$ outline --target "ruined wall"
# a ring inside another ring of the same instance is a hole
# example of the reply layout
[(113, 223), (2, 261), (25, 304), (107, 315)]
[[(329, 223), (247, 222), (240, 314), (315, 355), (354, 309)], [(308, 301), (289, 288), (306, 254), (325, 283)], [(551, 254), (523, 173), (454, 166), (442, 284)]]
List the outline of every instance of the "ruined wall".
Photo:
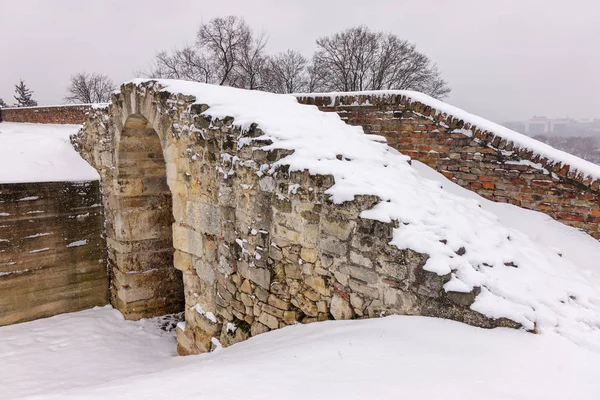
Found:
[(10, 122), (27, 123), (58, 124), (82, 124), (87, 113), (91, 110), (93, 106), (88, 104), (82, 105), (71, 105), (57, 106), (35, 107), (11, 108), (4, 108), (0, 109), (0, 121)]
[(298, 101), (304, 104), (316, 104), (322, 111), (336, 112), (349, 124), (362, 126), (366, 133), (384, 136), (390, 145), (403, 153), (432, 167), (456, 183), (493, 201), (509, 203), (525, 208), (542, 212), (563, 223), (583, 230), (600, 240), (600, 182), (581, 174), (565, 162), (557, 162), (536, 154), (535, 150), (519, 146), (495, 133), (486, 131), (403, 95), (383, 94), (349, 94), (334, 96), (299, 96)]
[[(290, 153), (285, 150), (264, 150), (269, 142), (259, 138), (263, 132), (255, 125), (242, 132), (230, 116), (220, 120), (201, 115), (210, 105), (195, 104), (195, 97), (155, 91), (152, 82), (123, 85), (107, 110), (94, 110), (81, 133), (73, 138), (76, 149), (101, 173), (106, 214), (110, 269), (116, 278), (111, 290), (112, 303), (129, 318), (156, 315), (176, 308), (185, 300), (185, 324), (178, 325), (177, 336), (180, 355), (212, 350), (217, 339), (225, 346), (261, 333), (299, 322), (399, 314), (440, 316), (486, 327), (519, 325), (506, 319), (489, 319), (468, 308), (477, 293), (444, 292), (443, 285), (451, 278), (422, 270), (428, 255), (388, 245), (396, 223), (384, 223), (358, 217), (380, 200), (373, 196), (363, 196), (342, 204), (333, 204), (325, 191), (335, 183), (332, 176), (312, 175), (305, 171), (290, 172), (285, 166), (274, 167), (274, 163)], [(143, 254), (154, 247), (166, 249), (159, 263)], [(167, 260), (169, 239), (174, 250), (173, 259)], [(156, 160), (164, 161), (166, 168), (162, 169)], [(172, 238), (165, 232), (172, 226)], [(160, 207), (148, 207), (158, 201)]]
[(105, 241), (102, 237), (103, 221), (100, 193), (98, 181), (88, 182), (61, 182), (0, 184), (0, 326), (89, 308), (107, 304), (108, 277), (106, 267)]

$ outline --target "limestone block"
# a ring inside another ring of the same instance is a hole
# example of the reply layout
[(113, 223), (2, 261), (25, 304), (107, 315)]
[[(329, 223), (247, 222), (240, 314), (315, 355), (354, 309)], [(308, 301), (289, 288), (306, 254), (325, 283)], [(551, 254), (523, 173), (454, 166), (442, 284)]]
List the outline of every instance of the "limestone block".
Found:
[(279, 298), (272, 294), (268, 296), (268, 304), (281, 310), (288, 310), (290, 307), (290, 303)]
[(262, 311), (274, 316), (279, 319), (283, 319), (284, 311), (268, 304), (267, 304), (262, 303), (261, 306)]
[(279, 327), (279, 323), (278, 319), (274, 316), (264, 312), (259, 315), (258, 320), (258, 321), (266, 326), (271, 329), (276, 329)]
[(359, 266), (366, 268), (372, 268), (373, 266), (373, 262), (362, 254), (354, 251), (350, 251), (349, 256), (351, 262)]
[(174, 259), (174, 267), (182, 272), (189, 273), (195, 270), (192, 263), (192, 255), (178, 250), (176, 250), (173, 257)]
[[(247, 294), (242, 292), (241, 294), (240, 292), (240, 298), (243, 304), (247, 307), (253, 307), (254, 303), (254, 302), (250, 295)], [(246, 309), (245, 312), (247, 313)]]
[(379, 291), (378, 289), (363, 282), (355, 279), (350, 278), (348, 284), (350, 288), (354, 291), (367, 297), (375, 299), (379, 297)]
[(354, 293), (351, 293), (350, 296), (350, 304), (355, 308), (362, 309), (364, 304), (364, 303), (361, 297)]
[(288, 325), (291, 325), (297, 322), (297, 312), (293, 311), (285, 311), (284, 314), (284, 323)]
[(173, 244), (174, 248), (183, 252), (191, 254), (197, 257), (202, 257), (204, 254), (203, 249), (204, 247), (202, 234), (189, 227), (175, 223), (172, 227), (173, 231)]
[(249, 267), (245, 262), (238, 262), (238, 270), (240, 275), (267, 290), (269, 289), (271, 278), (271, 274), (268, 269), (255, 267)]
[(355, 221), (349, 221), (340, 219), (334, 220), (322, 219), (320, 224), (322, 231), (329, 235), (335, 236), (337, 238), (344, 241), (348, 239), (350, 235), (353, 231), (356, 225)]
[(364, 268), (351, 265), (348, 265), (347, 268), (350, 276), (371, 285), (375, 285), (378, 281), (378, 274), (373, 271), (369, 269)]
[(322, 277), (318, 276), (309, 276), (305, 278), (305, 284), (312, 288), (313, 289), (317, 292), (324, 296), (330, 296), (330, 291), (328, 287), (326, 285), (325, 281)]
[(321, 251), (332, 254), (336, 255), (341, 256), (345, 255), (347, 251), (347, 244), (332, 236), (321, 236), (319, 244)]
[(291, 302), (294, 306), (298, 308), (307, 315), (316, 317), (318, 314), (318, 310), (315, 303), (311, 301), (306, 298), (301, 294), (297, 294), (296, 296), (291, 298)]
[(196, 231), (206, 233), (212, 235), (217, 235), (221, 233), (221, 216), (219, 207), (212, 205), (195, 201), (188, 201), (186, 205), (187, 219), (187, 224), (194, 228)]
[(215, 263), (207, 260), (205, 258), (193, 257), (193, 266), (196, 273), (203, 281), (209, 284), (215, 283), (216, 278), (215, 269)]
[(255, 321), (255, 322), (251, 324), (251, 331), (250, 329), (251, 336), (255, 336), (269, 331), (269, 328), (265, 325), (259, 322), (260, 321)]
[(256, 286), (254, 290), (254, 294), (259, 300), (263, 302), (267, 302), (268, 296), (269, 296), (269, 292), (261, 287), (260, 286)]
[(300, 254), (300, 257), (305, 261), (310, 263), (314, 263), (317, 259), (318, 255), (318, 250), (315, 248), (302, 247)]
[(330, 307), (330, 311), (333, 317), (337, 320), (351, 319), (354, 317), (354, 313), (353, 309), (347, 300), (335, 293), (332, 297)]

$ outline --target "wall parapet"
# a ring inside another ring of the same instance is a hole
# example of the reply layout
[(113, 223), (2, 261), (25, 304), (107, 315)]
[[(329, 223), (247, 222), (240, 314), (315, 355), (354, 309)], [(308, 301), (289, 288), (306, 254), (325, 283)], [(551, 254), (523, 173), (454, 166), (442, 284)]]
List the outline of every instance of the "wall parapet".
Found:
[(335, 111), (349, 124), (362, 126), (366, 133), (385, 136), (389, 145), (405, 154), (432, 167), (457, 183), (491, 200), (511, 203), (521, 207), (543, 212), (566, 224), (581, 229), (600, 240), (600, 166), (559, 150), (509, 129), (417, 92), (407, 91), (372, 91), (366, 92), (295, 94), (297, 100), (303, 104), (315, 105), (324, 111)]
[(463, 135), (474, 138), (489, 147), (507, 153), (514, 153), (523, 159), (542, 166), (546, 169), (562, 177), (576, 181), (596, 192), (600, 192), (600, 166), (555, 148), (500, 125), (418, 92), (397, 90), (399, 91), (375, 91), (302, 94), (294, 94), (300, 103), (305, 104), (315, 105), (321, 108), (329, 108), (365, 106), (369, 107), (397, 106), (405, 110), (411, 110), (426, 118)]
[(62, 105), (46, 106), (28, 107), (0, 108), (0, 121), (10, 122), (27, 123), (56, 124), (82, 124), (86, 116), (93, 108), (105, 106), (104, 104), (74, 104), (70, 105)]

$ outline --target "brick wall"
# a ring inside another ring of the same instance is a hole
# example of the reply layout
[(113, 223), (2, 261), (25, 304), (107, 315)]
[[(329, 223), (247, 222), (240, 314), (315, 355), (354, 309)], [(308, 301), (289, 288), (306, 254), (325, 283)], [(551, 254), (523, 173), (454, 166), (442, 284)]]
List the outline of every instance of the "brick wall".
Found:
[(387, 138), (389, 145), (403, 153), (430, 166), (458, 184), (496, 202), (510, 203), (525, 208), (543, 212), (561, 222), (583, 230), (600, 240), (600, 181), (573, 168), (567, 163), (549, 159), (528, 148), (505, 139), (496, 133), (480, 129), (474, 125), (401, 94), (343, 94), (337, 95), (298, 95), (298, 101), (305, 104), (316, 104), (322, 111), (336, 112), (349, 124), (362, 126), (366, 133), (380, 135)]
[(97, 305), (105, 305), (108, 301), (108, 277), (106, 265), (105, 241), (102, 236), (103, 222), (99, 181), (87, 182), (56, 182), (0, 184), (0, 326), (90, 308)]
[(63, 106), (31, 107), (17, 108), (6, 108), (0, 109), (0, 121), (12, 122), (29, 123), (58, 124), (82, 124), (86, 115), (90, 110), (93, 105), (65, 105)]

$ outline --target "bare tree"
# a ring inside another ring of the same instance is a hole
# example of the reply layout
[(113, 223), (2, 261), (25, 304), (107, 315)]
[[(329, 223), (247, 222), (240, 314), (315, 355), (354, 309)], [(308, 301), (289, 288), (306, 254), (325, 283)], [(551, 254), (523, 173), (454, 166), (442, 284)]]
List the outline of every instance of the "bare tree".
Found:
[(416, 50), (415, 45), (390, 33), (374, 32), (364, 26), (359, 26), (316, 40), (318, 48), (313, 58), (313, 79), (316, 86), (310, 90), (339, 91), (351, 91), (397, 89), (417, 90), (441, 99), (451, 91), (448, 85), (441, 77), (436, 65), (425, 55)]
[(64, 98), (64, 101), (68, 103), (101, 103), (110, 101), (112, 93), (115, 89), (115, 86), (112, 80), (107, 76), (102, 74), (81, 72), (71, 76), (69, 85), (67, 89), (67, 94)]
[(157, 54), (148, 72), (141, 71), (141, 75), (149, 77), (179, 79), (254, 89), (264, 89), (263, 78), (266, 60), (264, 51), (267, 41), (265, 34), (256, 36), (243, 19), (235, 16), (229, 16), (222, 18), (215, 18), (200, 26), (197, 35), (195, 45), (169, 51), (162, 51)]
[(211, 61), (217, 84), (222, 85), (236, 86), (239, 75), (235, 73), (234, 69), (239, 65), (244, 48), (252, 44), (252, 33), (249, 27), (243, 19), (235, 16), (229, 16), (222, 18), (214, 18), (206, 24), (201, 25), (197, 34), (197, 42), (200, 48), (207, 53), (207, 58)]
[(234, 86), (240, 87), (253, 90), (266, 90), (266, 78), (267, 58), (264, 51), (267, 41), (264, 34), (255, 37), (252, 34), (246, 37), (245, 41), (240, 47), (239, 52), (234, 69), (232, 72)]
[(307, 91), (350, 91), (396, 89), (407, 89), (420, 91), (439, 98), (446, 96), (451, 90), (441, 77), (436, 65), (425, 55), (417, 51), (414, 45), (392, 34), (372, 31), (364, 26), (355, 27), (317, 40), (318, 48), (310, 63), (298, 52), (291, 50), (269, 57), (265, 54), (266, 38), (264, 34), (256, 35), (242, 18), (234, 16), (213, 19), (199, 27), (195, 45), (158, 53), (149, 72), (142, 75), (150, 77), (179, 79), (284, 93)]
[(308, 60), (303, 55), (296, 51), (292, 50), (288, 50), (268, 58), (266, 74), (268, 81), (266, 86), (267, 90), (277, 93), (296, 93), (308, 90), (309, 86), (309, 73), (307, 69)]
[(320, 90), (324, 87), (323, 80), (323, 75), (318, 72), (315, 62), (313, 58), (313, 62), (307, 66), (307, 84), (306, 91), (310, 93), (316, 92)]
[(211, 64), (204, 54), (201, 53), (191, 46), (187, 46), (181, 49), (176, 49), (169, 53), (166, 51), (162, 51), (157, 54), (149, 72), (140, 73), (145, 76), (159, 78), (177, 79), (209, 83), (213, 83), (213, 73)]

